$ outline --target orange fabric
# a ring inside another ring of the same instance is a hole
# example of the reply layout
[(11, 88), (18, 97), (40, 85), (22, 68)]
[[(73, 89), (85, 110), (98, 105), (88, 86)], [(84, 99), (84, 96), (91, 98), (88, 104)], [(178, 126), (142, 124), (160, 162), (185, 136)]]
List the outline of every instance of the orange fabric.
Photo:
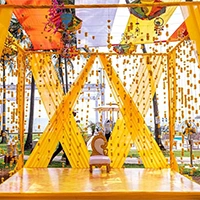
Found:
[(170, 35), (169, 41), (177, 41), (186, 36), (187, 35), (188, 35), (187, 27), (186, 26), (185, 22), (183, 22), (176, 30), (171, 36)]
[[(16, 9), (15, 8), (14, 13), (20, 23), (23, 27), (27, 34), (28, 34), (33, 45), (33, 49), (36, 50), (42, 50), (59, 49), (62, 47), (61, 38), (61, 34), (59, 33), (54, 34), (51, 32), (44, 31), (45, 24), (47, 23), (48, 9), (27, 9), (19, 8), (21, 9)], [(15, 0), (7, 0), (7, 4), (10, 4), (15, 5), (13, 4), (22, 5), (51, 5), (51, 0), (19, 0), (21, 1)]]

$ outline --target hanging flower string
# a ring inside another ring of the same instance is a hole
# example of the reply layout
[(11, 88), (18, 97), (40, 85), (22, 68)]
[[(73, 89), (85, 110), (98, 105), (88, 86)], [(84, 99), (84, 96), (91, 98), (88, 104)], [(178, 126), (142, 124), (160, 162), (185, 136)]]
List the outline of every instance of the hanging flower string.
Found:
[[(48, 22), (46, 23), (45, 27), (45, 31), (51, 32), (53, 29), (53, 33), (60, 32), (62, 36), (61, 41), (62, 42), (64, 47), (61, 51), (62, 56), (65, 57), (70, 58), (76, 56), (77, 54), (76, 42), (75, 31), (81, 28), (82, 22), (83, 21), (71, 13), (72, 12), (66, 9), (65, 8), (64, 3), (61, 1), (56, 0), (52, 0), (52, 6), (49, 10)], [(71, 52), (76, 52), (75, 54), (71, 54)]]
[(56, 0), (52, 0), (52, 6), (49, 10), (48, 22), (46, 23), (45, 27), (45, 31), (51, 32), (49, 31), (54, 30), (54, 33), (59, 32), (65, 31), (70, 32), (76, 31), (76, 30), (80, 29), (82, 24), (82, 20), (75, 16), (70, 12), (67, 12), (65, 8), (64, 4), (62, 1), (61, 3)]
[(59, 4), (57, 0), (52, 0), (52, 6), (49, 10), (48, 21), (45, 26), (45, 31), (51, 32), (49, 31), (53, 30), (54, 34), (59, 31), (62, 27), (62, 21), (61, 16), (65, 7), (64, 8), (64, 3)]

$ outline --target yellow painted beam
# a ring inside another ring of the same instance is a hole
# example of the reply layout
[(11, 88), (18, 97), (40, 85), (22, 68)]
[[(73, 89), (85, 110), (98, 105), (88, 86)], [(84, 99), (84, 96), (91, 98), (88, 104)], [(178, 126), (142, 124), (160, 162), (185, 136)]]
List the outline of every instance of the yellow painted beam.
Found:
[[(168, 63), (168, 56), (164, 54), (162, 55), (155, 55), (143, 54), (144, 58), (135, 76), (135, 80), (130, 90), (130, 94), (132, 95), (133, 100), (137, 105), (138, 109), (144, 118), (148, 110), (154, 94), (159, 83), (162, 73), (164, 65)], [(119, 119), (116, 123), (117, 128), (114, 128), (110, 139), (108, 145), (109, 150), (112, 163), (111, 162), (112, 167), (117, 168), (121, 168), (129, 152), (131, 146), (130, 145), (131, 142), (130, 135), (126, 127), (123, 119)], [(183, 38), (169, 53), (176, 50), (182, 43), (187, 38)], [(176, 166), (176, 160), (174, 157), (173, 160), (174, 166)], [(126, 144), (126, 148), (120, 145), (122, 143)], [(139, 105), (136, 103), (140, 103)]]
[[(142, 64), (141, 64), (135, 77), (135, 80), (130, 90), (130, 92), (132, 95), (133, 100), (137, 105), (138, 109), (142, 115), (144, 117), (145, 117), (148, 110), (154, 94), (158, 85), (162, 73), (163, 67), (165, 65), (162, 64), (164, 57), (162, 56), (151, 56), (151, 58), (150, 59), (148, 55), (144, 55), (144, 58)], [(108, 147), (111, 154), (110, 156), (112, 161), (112, 167), (120, 168), (123, 165), (126, 158), (129, 152), (131, 143), (131, 137), (125, 125), (124, 119), (120, 119), (120, 120), (116, 122), (117, 128), (112, 131), (112, 136), (110, 141), (109, 142)], [(126, 144), (126, 149), (123, 145), (120, 149), (118, 144), (120, 144), (122, 143)], [(146, 63), (147, 59), (148, 57), (148, 62), (147, 61)], [(140, 104), (136, 103), (140, 102)]]
[(69, 160), (72, 167), (75, 168), (85, 168), (89, 167), (88, 161), (89, 159), (89, 153), (86, 147), (84, 140), (82, 136), (78, 130), (74, 117), (72, 115), (73, 108), (84, 84), (95, 60), (96, 56), (92, 55), (88, 60), (86, 65), (73, 85), (68, 92), (64, 97), (62, 101), (58, 106), (56, 110), (53, 115), (49, 121), (49, 123), (46, 128), (28, 160), (25, 165), (25, 167), (47, 167), (48, 164), (53, 153), (57, 143), (60, 141)]
[(116, 122), (110, 138), (109, 137), (108, 148), (109, 149), (108, 154), (111, 160), (111, 166), (114, 168), (121, 168), (123, 165), (128, 154), (130, 150), (131, 144), (131, 135), (130, 135), (125, 123), (125, 122), (122, 117), (116, 121)]
[(12, 15), (13, 8), (0, 8), (0, 28), (1, 32), (0, 37), (0, 56), (1, 58), (3, 47), (4, 49), (4, 44), (7, 36), (8, 34), (8, 30), (10, 23), (10, 22)]
[(169, 122), (169, 127), (170, 145), (170, 168), (178, 172), (179, 170), (179, 168), (175, 157), (173, 151), (173, 146), (175, 133), (175, 129), (176, 111), (176, 91), (177, 93), (176, 84), (176, 59), (177, 55), (176, 54), (176, 50), (174, 49), (173, 51), (169, 53), (168, 62), (168, 98)]
[(32, 53), (29, 57), (31, 69), (35, 80), (36, 85), (38, 89), (40, 96), (45, 108), (47, 115), (51, 118), (56, 110), (56, 109), (62, 101), (64, 94), (59, 80), (51, 60), (51, 55), (48, 54)]
[(119, 105), (120, 107), (120, 111), (126, 124), (126, 126), (137, 148), (144, 165), (147, 168), (164, 168), (168, 167), (168, 165), (165, 158), (153, 137), (145, 123), (143, 118), (141, 114), (138, 110), (132, 98), (126, 91), (123, 85), (119, 79), (115, 71), (111, 65), (106, 57), (102, 55), (100, 55), (100, 59), (107, 74), (109, 82), (110, 83), (112, 87), (111, 89), (118, 94)]
[(165, 59), (167, 63), (167, 61), (166, 56), (153, 56), (149, 57), (144, 55), (143, 62), (140, 66), (140, 67), (137, 73), (137, 79), (134, 83), (130, 90), (131, 91), (134, 102), (138, 104), (136, 105), (144, 117), (149, 109), (152, 98), (153, 100), (154, 93), (155, 93), (159, 83), (164, 65), (164, 63)]
[(8, 33), (8, 39), (10, 39), (12, 41), (10, 45), (10, 46), (13, 50), (18, 51), (19, 48), (23, 53), (25, 53), (25, 50), (24, 49), (19, 43), (16, 39), (17, 38), (12, 37), (14, 36), (9, 32)]
[(197, 51), (196, 55), (198, 59), (198, 62), (200, 62), (200, 36), (199, 38), (200, 32), (200, 20), (199, 22), (200, 16), (200, 5), (196, 5), (198, 6), (193, 6), (181, 7), (182, 13), (184, 17), (186, 26), (188, 31), (190, 40), (193, 40), (195, 42), (194, 47)]
[[(116, 8), (141, 7), (151, 7), (156, 5), (159, 6), (175, 7), (180, 6), (186, 6), (195, 5), (199, 5), (200, 3), (199, 1), (188, 1), (184, 2), (180, 1), (170, 1), (156, 2), (152, 3), (149, 1), (147, 1), (141, 4), (136, 3), (128, 4), (110, 4), (112, 3), (106, 4), (75, 4), (77, 5), (72, 4), (64, 5), (65, 8), (74, 8), (72, 9), (79, 8), (100, 8)], [(18, 9), (16, 8), (31, 9), (42, 9), (51, 8), (51, 5), (26, 5), (13, 4), (15, 5), (7, 4), (2, 4), (4, 5), (0, 5), (0, 7), (5, 8), (11, 8)]]
[[(37, 87), (39, 91), (40, 95), (49, 117), (50, 118), (52, 117), (55, 111), (58, 106), (62, 101), (63, 95), (64, 95), (56, 73), (51, 62), (50, 55), (39, 54), (35, 53), (36, 54), (33, 54), (31, 59), (32, 61), (31, 65), (32, 67), (32, 71), (34, 75), (36, 82)], [(58, 139), (56, 138), (49, 138), (47, 139), (52, 141), (52, 143), (46, 143), (45, 142), (47, 150), (49, 148), (55, 149), (55, 145), (59, 144), (58, 143)], [(62, 126), (62, 125), (63, 124), (59, 125)], [(74, 129), (70, 130), (73, 131), (73, 130)], [(55, 134), (57, 134), (56, 131)]]
[[(51, 62), (51, 55), (47, 54), (33, 53), (29, 56), (29, 60), (31, 68), (37, 88), (46, 111), (48, 117), (51, 118), (55, 112), (57, 107), (58, 107), (62, 100), (64, 94), (58, 79), (57, 75), (53, 66)], [(58, 140), (55, 136), (55, 138), (47, 138), (48, 141), (52, 141), (51, 143), (47, 142), (42, 145), (47, 148), (45, 149), (51, 148), (53, 152), (58, 144)]]
[(24, 121), (25, 117), (24, 115), (25, 99), (25, 84), (26, 72), (25, 57), (24, 53), (22, 50), (18, 49), (17, 64), (18, 68), (17, 73), (18, 73), (17, 78), (18, 78), (17, 87), (17, 97), (16, 99), (18, 107), (17, 113), (18, 117), (19, 132), (20, 140), (20, 147), (21, 153), (19, 156), (19, 158), (16, 166), (15, 169), (18, 170), (22, 168), (24, 164), (24, 129), (25, 125)]

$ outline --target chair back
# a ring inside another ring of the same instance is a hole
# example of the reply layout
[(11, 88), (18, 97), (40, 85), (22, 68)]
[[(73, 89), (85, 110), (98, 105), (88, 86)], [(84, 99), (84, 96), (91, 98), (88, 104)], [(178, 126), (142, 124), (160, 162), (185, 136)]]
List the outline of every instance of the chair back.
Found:
[(94, 137), (92, 140), (91, 145), (92, 149), (92, 153), (91, 156), (98, 155), (106, 155), (107, 157), (107, 142), (106, 138), (103, 133), (104, 132), (99, 131), (101, 132), (97, 132), (99, 133), (95, 136)]

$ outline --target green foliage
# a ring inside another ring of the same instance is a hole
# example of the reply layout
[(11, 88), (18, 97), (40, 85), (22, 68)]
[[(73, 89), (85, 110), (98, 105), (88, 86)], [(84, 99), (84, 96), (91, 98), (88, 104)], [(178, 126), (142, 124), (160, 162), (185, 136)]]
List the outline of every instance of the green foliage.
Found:
[(30, 155), (31, 154), (31, 150), (25, 150), (24, 153), (24, 155)]
[[(184, 155), (182, 156), (182, 151), (178, 150), (174, 150), (173, 152), (176, 158), (177, 157), (181, 157), (181, 156), (184, 157), (190, 157), (190, 152), (186, 150), (184, 151)], [(140, 157), (137, 150), (133, 149), (132, 148), (128, 154), (128, 157), (136, 157), (136, 158)], [(200, 156), (200, 150), (193, 150), (192, 155), (193, 153), (194, 157), (196, 157)], [(167, 150), (168, 151), (163, 151), (163, 153), (165, 157), (169, 157), (170, 156), (170, 152)]]
[(90, 128), (93, 136), (93, 134), (94, 134), (97, 127), (97, 123), (95, 123), (91, 121), (89, 121), (89, 126), (88, 124), (87, 128)]
[(191, 166), (185, 164), (181, 164), (180, 166), (179, 164), (179, 172), (184, 175), (189, 176), (198, 176), (199, 178), (200, 174), (200, 170), (199, 165), (196, 164), (191, 167)]
[(70, 4), (74, 4), (74, 0), (63, 0), (63, 3), (66, 5)]
[(128, 157), (134, 157), (138, 158), (139, 156), (138, 151), (134, 149), (131, 149), (128, 154)]
[(0, 144), (0, 155), (3, 154), (5, 154), (3, 153), (7, 151), (7, 144)]
[(71, 168), (71, 166), (70, 165), (66, 165), (65, 162), (59, 161), (52, 161), (51, 164), (49, 164), (48, 168), (64, 168), (62, 167), (67, 168)]
[[(184, 155), (182, 156), (182, 151), (178, 150), (174, 150), (173, 152), (175, 156), (175, 157), (190, 157), (190, 151), (185, 150), (184, 153)], [(200, 150), (193, 150), (192, 154), (196, 157), (200, 155)], [(164, 156), (169, 157), (170, 156), (170, 152), (168, 151), (163, 151)]]
[(4, 156), (0, 157), (0, 170), (8, 169), (9, 170), (13, 170), (15, 166), (15, 164), (13, 163), (5, 163), (4, 160)]
[(142, 164), (124, 164), (123, 167), (126, 168), (144, 168), (144, 165)]

